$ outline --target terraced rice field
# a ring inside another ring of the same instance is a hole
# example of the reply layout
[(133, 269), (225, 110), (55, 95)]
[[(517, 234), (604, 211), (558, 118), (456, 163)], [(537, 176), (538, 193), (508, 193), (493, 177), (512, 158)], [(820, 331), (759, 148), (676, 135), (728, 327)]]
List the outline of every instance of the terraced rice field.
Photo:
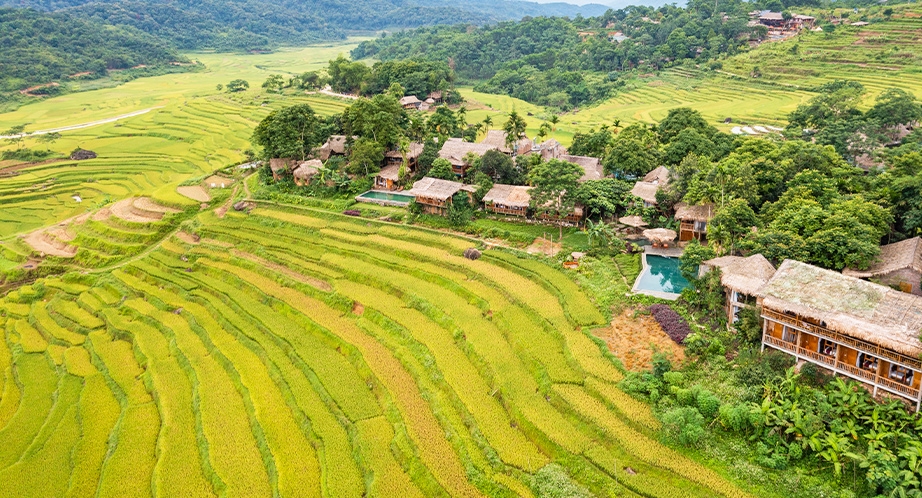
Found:
[[(26, 138), (24, 146), (49, 149), (64, 155), (78, 147), (94, 150), (99, 158), (85, 161), (55, 161), (19, 170), (15, 176), (7, 176), (0, 167), (0, 239), (77, 216), (105, 202), (143, 194), (167, 203), (182, 203), (185, 199), (174, 190), (180, 182), (242, 161), (253, 129), (263, 117), (276, 107), (308, 102), (319, 114), (327, 115), (342, 111), (346, 103), (331, 98), (302, 95), (267, 95), (260, 91), (259, 85), (270, 74), (293, 74), (322, 67), (339, 53), (348, 52), (355, 41), (335, 46), (319, 46), (258, 55), (191, 54), (208, 68), (203, 72), (175, 74), (135, 80), (118, 87), (66, 95), (22, 107), (14, 112), (0, 114), (0, 130), (19, 124), (27, 124), (27, 132), (91, 122), (152, 108), (148, 113), (111, 123), (62, 133), (62, 138), (49, 146)], [(232, 95), (219, 92), (215, 86), (237, 78), (248, 79), (253, 87), (250, 91)], [(2, 144), (0, 151), (14, 146)]]
[(623, 373), (603, 347), (584, 332), (606, 319), (573, 281), (545, 263), (492, 249), (476, 262), (461, 257), (471, 241), (431, 231), (352, 218), (317, 210), (260, 206), (251, 214), (202, 212), (192, 225), (200, 239), (170, 237), (148, 252), (109, 270), (42, 279), (0, 298), (0, 459), (0, 496), (522, 496), (531, 497), (534, 474), (554, 461), (576, 482), (600, 496), (698, 497), (749, 496), (740, 487), (655, 441), (656, 421), (645, 406), (627, 397), (616, 386)]

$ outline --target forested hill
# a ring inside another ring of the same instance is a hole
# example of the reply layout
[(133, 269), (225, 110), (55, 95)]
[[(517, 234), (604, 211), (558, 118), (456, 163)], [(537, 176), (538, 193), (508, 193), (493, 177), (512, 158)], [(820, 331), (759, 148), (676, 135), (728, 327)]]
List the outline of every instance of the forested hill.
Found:
[(464, 25), (425, 27), (364, 42), (352, 52), (353, 59), (372, 58), (383, 60), (414, 58), (438, 61), (453, 61), (458, 76), (464, 80), (488, 80), (479, 84), (477, 90), (491, 93), (506, 94), (534, 103), (564, 109), (604, 99), (616, 85), (621, 71), (638, 67), (653, 70), (688, 59), (704, 60), (744, 50), (750, 39), (765, 35), (765, 26), (748, 26), (748, 13), (754, 4), (737, 0), (723, 0), (718, 7), (722, 10), (714, 15), (715, 4), (708, 0), (690, 0), (686, 8), (669, 5), (657, 9), (641, 6), (609, 11), (600, 16), (591, 18), (534, 18), (516, 22), (507, 22), (475, 29)]
[(542, 4), (515, 0), (468, 0), (460, 2), (449, 0), (364, 0), (360, 2), (340, 0), (176, 0), (169, 2), (148, 0), (0, 0), (0, 5), (34, 8), (49, 11), (65, 11), (117, 25), (131, 26), (169, 40), (180, 49), (254, 50), (265, 49), (282, 44), (300, 44), (314, 41), (344, 38), (347, 31), (418, 27), (425, 25), (465, 23), (481, 24), (504, 20), (517, 20), (527, 16), (589, 16), (602, 14), (607, 8), (600, 5), (579, 6), (563, 3)]
[[(129, 28), (107, 26), (101, 23), (76, 17), (66, 13), (44, 13), (29, 9), (16, 9), (0, 8), (0, 80), (0, 92), (8, 92), (80, 76), (86, 77), (103, 76), (110, 69), (127, 69), (142, 65), (148, 66), (186, 60), (166, 43), (148, 34)], [(56, 87), (46, 87), (43, 91), (47, 92)]]

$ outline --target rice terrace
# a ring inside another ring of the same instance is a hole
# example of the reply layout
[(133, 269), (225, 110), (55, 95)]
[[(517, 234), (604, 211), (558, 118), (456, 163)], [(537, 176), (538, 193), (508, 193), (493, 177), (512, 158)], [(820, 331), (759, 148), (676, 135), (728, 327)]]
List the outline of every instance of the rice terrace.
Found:
[[(133, 3), (131, 20), (118, 1), (0, 2), (0, 40), (36, 37), (0, 60), (0, 218), (0, 497), (430, 497), (865, 498), (922, 494), (922, 337), (922, 294), (912, 282), (887, 282), (879, 260), (898, 252), (922, 260), (922, 172), (921, 14), (915, 5), (720, 0), (673, 6), (617, 9), (594, 5), (434, 1), (427, 9), (388, 0), (322, 7), (242, 0), (226, 15), (216, 5)], [(794, 123), (797, 114), (831, 102), (840, 118), (860, 121), (843, 140), (845, 123)], [(900, 332), (897, 347), (833, 329), (848, 318), (848, 327)], [(905, 104), (905, 120), (889, 128), (875, 120), (888, 97)], [(440, 10), (431, 21), (409, 21), (421, 10)], [(777, 227), (784, 222), (806, 225), (795, 236)], [(695, 22), (724, 26), (693, 36)], [(785, 29), (764, 29), (763, 19), (780, 20)], [(856, 136), (875, 145), (853, 151)], [(835, 308), (826, 315), (809, 315), (820, 305)], [(896, 274), (922, 273), (907, 262)]]

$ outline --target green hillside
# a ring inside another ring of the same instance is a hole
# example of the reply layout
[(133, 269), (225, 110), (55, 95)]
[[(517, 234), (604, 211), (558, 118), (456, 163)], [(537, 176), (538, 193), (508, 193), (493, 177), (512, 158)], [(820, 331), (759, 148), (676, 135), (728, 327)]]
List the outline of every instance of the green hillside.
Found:
[[(27, 9), (5, 9), (0, 9), (0, 68), (0, 92), (16, 90), (61, 81), (68, 81), (77, 78), (99, 78), (111, 70), (122, 70), (143, 66), (163, 65), (186, 60), (165, 42), (135, 29), (109, 26), (63, 13), (44, 13)], [(35, 89), (33, 93), (55, 94), (55, 88), (47, 86), (44, 90)]]

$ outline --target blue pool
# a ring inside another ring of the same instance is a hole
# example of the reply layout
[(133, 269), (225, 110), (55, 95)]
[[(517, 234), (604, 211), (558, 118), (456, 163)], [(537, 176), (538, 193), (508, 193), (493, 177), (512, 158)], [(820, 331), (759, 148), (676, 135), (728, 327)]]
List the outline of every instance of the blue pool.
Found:
[(371, 190), (364, 193), (356, 197), (356, 200), (362, 202), (368, 202), (387, 205), (406, 206), (410, 201), (414, 200), (414, 196), (404, 194)]
[(646, 263), (634, 286), (634, 291), (647, 291), (655, 295), (655, 293), (678, 294), (690, 284), (679, 272), (679, 260), (676, 258), (645, 254)]

